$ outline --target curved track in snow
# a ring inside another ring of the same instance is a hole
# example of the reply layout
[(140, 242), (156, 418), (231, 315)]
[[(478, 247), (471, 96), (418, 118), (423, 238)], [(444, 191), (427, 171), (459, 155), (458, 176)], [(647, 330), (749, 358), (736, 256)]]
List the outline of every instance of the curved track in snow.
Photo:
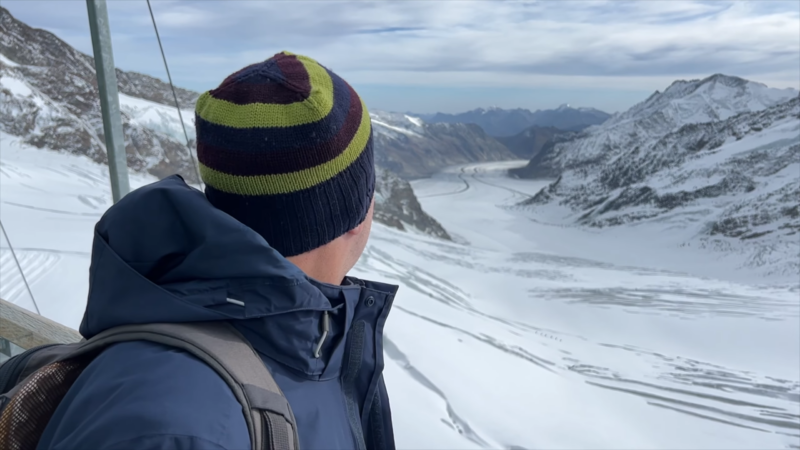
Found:
[[(14, 260), (11, 252), (8, 247), (4, 245), (0, 249), (0, 298), (26, 307), (33, 306), (26, 289), (22, 275)], [(15, 249), (17, 257), (28, 283), (33, 291), (36, 283), (40, 280), (57, 265), (61, 258), (57, 253), (46, 251), (34, 251), (22, 249)]]
[(425, 191), (416, 194), (418, 198), (429, 198), (459, 195), (467, 192), (471, 186), (470, 182), (475, 183), (479, 183), (518, 195), (520, 197), (517, 201), (521, 201), (536, 194), (536, 192), (525, 192), (508, 186), (501, 183), (488, 182), (485, 176), (487, 174), (494, 175), (493, 178), (497, 178), (497, 173), (504, 173), (507, 168), (516, 167), (520, 165), (520, 161), (513, 161), (511, 162), (488, 163), (482, 164), (468, 164), (454, 167), (439, 174), (434, 178), (443, 179), (453, 179), (454, 176), (464, 184), (456, 189), (443, 192), (426, 193)]
[(457, 190), (440, 193), (425, 194), (417, 195), (418, 198), (426, 198), (448, 196), (457, 195), (465, 192), (470, 189), (469, 183), (466, 179), (466, 168), (461, 166), (460, 171), (457, 176), (463, 182), (463, 186), (459, 187)]

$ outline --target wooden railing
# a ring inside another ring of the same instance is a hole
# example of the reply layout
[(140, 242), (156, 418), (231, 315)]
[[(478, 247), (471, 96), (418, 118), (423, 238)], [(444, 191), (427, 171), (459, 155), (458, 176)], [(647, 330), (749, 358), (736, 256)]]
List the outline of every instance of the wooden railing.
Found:
[[(82, 337), (77, 331), (1, 299), (0, 300), (0, 340), (5, 340), (0, 347), (5, 352), (11, 352), (13, 347), (24, 350), (40, 345), (52, 343), (71, 343), (80, 341)], [(4, 356), (12, 356), (10, 353)]]

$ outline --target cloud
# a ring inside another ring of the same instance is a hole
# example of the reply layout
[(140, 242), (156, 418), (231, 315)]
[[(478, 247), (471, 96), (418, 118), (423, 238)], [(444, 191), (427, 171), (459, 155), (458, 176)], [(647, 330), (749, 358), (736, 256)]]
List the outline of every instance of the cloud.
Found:
[[(184, 5), (175, 5), (175, 6), (160, 13), (157, 18), (158, 24), (162, 27), (170, 29), (186, 29), (190, 30), (202, 27), (209, 27), (214, 26), (217, 18), (213, 11), (204, 10), (196, 7)], [(151, 25), (151, 19), (148, 18), (146, 25)]]
[(422, 31), (426, 29), (419, 27), (386, 27), (384, 28), (380, 28), (359, 30), (355, 33), (362, 34), (373, 34), (396, 33), (410, 31)]
[[(743, 1), (429, 1), (173, 1), (151, 0), (175, 82), (196, 89), (209, 89), (233, 71), (283, 50), (310, 55), (354, 83), (365, 85), (449, 87), (466, 86), (495, 87), (499, 89), (539, 87), (649, 90), (662, 89), (675, 79), (701, 78), (716, 73), (737, 75), (779, 87), (800, 87), (800, 6), (797, 2)], [(164, 73), (145, 2), (114, 2), (109, 3), (116, 62), (120, 67), (160, 76)], [(12, 12), (31, 25), (55, 30), (87, 52), (91, 52), (87, 20), (75, 12), (84, 8), (83, 2), (67, 1), (3, 1)]]

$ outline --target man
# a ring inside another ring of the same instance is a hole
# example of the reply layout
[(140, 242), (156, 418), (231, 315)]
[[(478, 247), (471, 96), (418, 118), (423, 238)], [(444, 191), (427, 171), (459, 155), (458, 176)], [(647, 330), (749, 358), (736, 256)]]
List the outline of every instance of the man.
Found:
[[(284, 52), (232, 74), (216, 89), (202, 94), (196, 105), (197, 152), (206, 195), (173, 176), (134, 191), (108, 210), (95, 228), (88, 301), (80, 332), (87, 338), (119, 325), (161, 322), (230, 321), (256, 349), (287, 398), (296, 418), (300, 449), (395, 449), (389, 404), (382, 376), (383, 363), (382, 330), (398, 287), (346, 277), (365, 249), (373, 217), (375, 180), (371, 125), (367, 109), (354, 90), (343, 80), (311, 59)], [(212, 368), (185, 352), (150, 342), (138, 341), (112, 345), (91, 362), (66, 395), (42, 435), (39, 450), (250, 449), (250, 443), (242, 409), (229, 388)], [(320, 326), (325, 315), (330, 324), (327, 336)]]

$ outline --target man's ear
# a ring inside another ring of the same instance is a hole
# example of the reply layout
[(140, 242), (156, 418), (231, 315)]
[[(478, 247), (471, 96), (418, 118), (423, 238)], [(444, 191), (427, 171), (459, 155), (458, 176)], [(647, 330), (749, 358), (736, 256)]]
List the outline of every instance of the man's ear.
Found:
[[(365, 226), (367, 221), (366, 217), (358, 226), (351, 230), (347, 232), (347, 234), (356, 235), (360, 234)], [(375, 202), (375, 198), (373, 196), (373, 198), (370, 205), (370, 211), (371, 213), (374, 208)]]
[(365, 220), (360, 224), (354, 228), (346, 233), (352, 235), (356, 235), (360, 234), (363, 229), (365, 225), (366, 220)]

